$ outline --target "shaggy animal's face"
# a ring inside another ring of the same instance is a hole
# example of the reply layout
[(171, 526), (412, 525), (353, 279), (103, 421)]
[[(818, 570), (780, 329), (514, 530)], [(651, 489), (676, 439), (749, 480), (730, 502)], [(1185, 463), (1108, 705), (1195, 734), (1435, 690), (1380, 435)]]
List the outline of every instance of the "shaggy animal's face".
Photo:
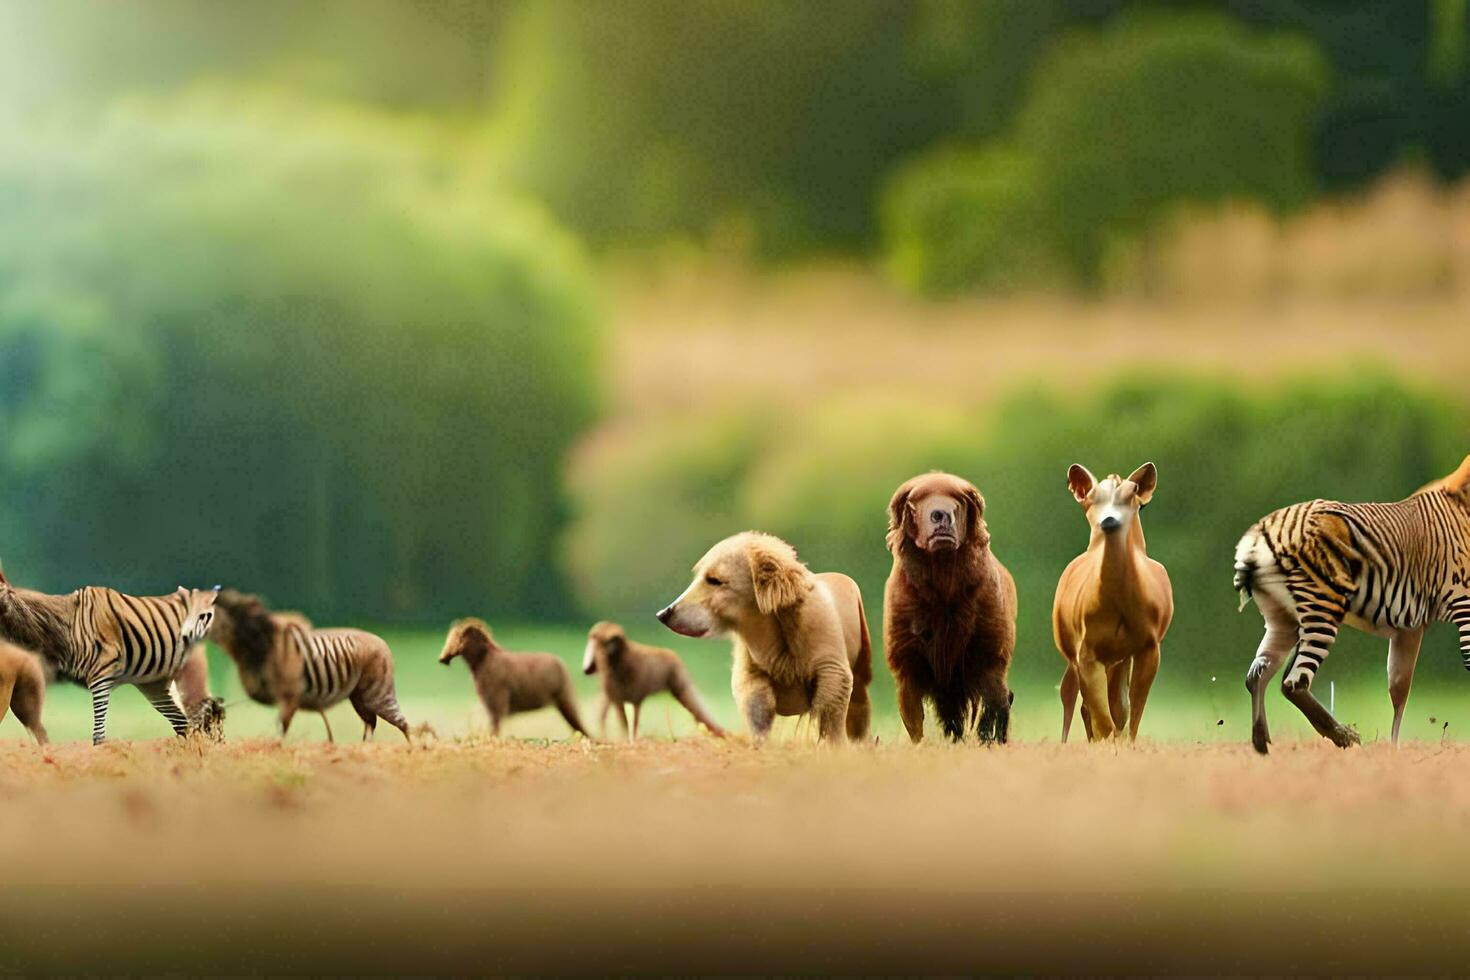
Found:
[(975, 538), (982, 544), (988, 541), (983, 520), (984, 500), (974, 486), (961, 478), (943, 473), (930, 473), (911, 479), (900, 487), (890, 503), (888, 545), (896, 553), (906, 539), (924, 553), (940, 554), (958, 551)]
[(656, 615), (658, 619), (675, 632), (692, 637), (718, 636), (740, 631), (743, 624), (800, 603), (810, 587), (810, 575), (789, 545), (777, 538), (756, 532), (748, 532), (721, 541), (696, 563), (692, 583), (677, 599)]
[(590, 629), (583, 664), (583, 672), (587, 675), (593, 675), (598, 671), (599, 665), (612, 666), (621, 659), (626, 645), (626, 637), (621, 627), (614, 623), (600, 622)]
[(957, 550), (964, 540), (966, 531), (966, 508), (963, 501), (946, 493), (933, 493), (910, 503), (913, 513), (914, 541), (923, 550), (932, 552)]

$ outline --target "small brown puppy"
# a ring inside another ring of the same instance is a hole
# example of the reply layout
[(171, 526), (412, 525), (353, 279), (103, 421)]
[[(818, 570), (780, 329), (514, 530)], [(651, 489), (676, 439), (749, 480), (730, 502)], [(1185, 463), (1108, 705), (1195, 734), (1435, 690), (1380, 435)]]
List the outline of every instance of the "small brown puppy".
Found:
[(643, 699), (666, 690), (691, 713), (695, 719), (717, 737), (724, 737), (726, 733), (712, 717), (700, 698), (684, 665), (672, 650), (645, 645), (628, 639), (622, 627), (615, 623), (599, 622), (590, 629), (583, 665), (584, 674), (600, 674), (605, 699), (600, 721), (605, 737), (607, 711), (612, 708), (625, 736), (630, 735), (624, 705), (633, 704), (631, 739), (637, 739)]
[(12, 709), (16, 717), (41, 746), (48, 743), (48, 736), (42, 721), (42, 712), (45, 695), (45, 678), (39, 658), (16, 646), (0, 641), (0, 720), (4, 719), (7, 709)]
[(591, 738), (580, 720), (569, 671), (557, 656), (547, 653), (514, 653), (506, 650), (495, 642), (487, 625), (481, 620), (471, 618), (457, 621), (451, 627), (439, 663), (447, 665), (456, 657), (463, 657), (470, 669), (479, 695), (490, 717), (494, 734), (499, 735), (502, 719), (511, 714), (535, 710), (554, 704), (571, 727), (577, 732)]
[(979, 708), (977, 734), (982, 741), (1006, 742), (1012, 696), (1006, 681), (1016, 639), (1017, 592), (1011, 574), (990, 551), (990, 537), (984, 519), (985, 500), (969, 481), (938, 471), (912, 478), (899, 488), (889, 504), (887, 544), (895, 559), (885, 590), (885, 653), (897, 681), (900, 715), (914, 743), (923, 739), (925, 699), (931, 701), (946, 735), (958, 742)]
[(821, 740), (837, 738), (844, 730), (851, 741), (866, 740), (870, 716), (871, 645), (859, 587), (850, 577), (837, 573), (811, 573), (786, 541), (755, 531), (731, 536), (713, 547), (695, 566), (693, 581), (680, 597), (656, 615), (659, 620), (675, 632), (692, 637), (734, 635), (732, 689), (755, 739), (766, 738), (776, 715), (800, 715), (809, 711), (817, 720)]

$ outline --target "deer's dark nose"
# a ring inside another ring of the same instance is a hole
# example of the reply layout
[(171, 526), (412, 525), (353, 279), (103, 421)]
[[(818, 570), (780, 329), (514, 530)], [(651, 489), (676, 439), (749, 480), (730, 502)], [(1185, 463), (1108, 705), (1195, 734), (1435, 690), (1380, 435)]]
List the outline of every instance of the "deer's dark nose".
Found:
[(1103, 518), (1099, 523), (1100, 528), (1106, 532), (1111, 532), (1121, 526), (1121, 520), (1113, 514)]

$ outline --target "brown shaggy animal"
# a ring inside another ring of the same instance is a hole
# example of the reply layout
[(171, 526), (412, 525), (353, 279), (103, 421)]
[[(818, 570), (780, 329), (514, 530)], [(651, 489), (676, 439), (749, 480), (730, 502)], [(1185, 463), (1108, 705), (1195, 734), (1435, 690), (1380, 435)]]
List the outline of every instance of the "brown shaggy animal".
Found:
[(216, 619), (211, 637), (235, 662), (244, 691), (258, 703), (279, 706), (279, 734), (284, 738), (298, 709), (323, 712), (347, 698), (364, 724), (363, 741), (371, 740), (379, 717), (400, 730), (411, 744), (409, 725), (396, 700), (392, 654), (386, 642), (374, 634), (356, 629), (315, 629), (305, 617), (290, 613), (271, 613), (257, 597), (226, 589), (216, 598)]
[(768, 736), (776, 715), (814, 715), (822, 741), (845, 735), (852, 741), (866, 741), (871, 711), (867, 688), (871, 678), (871, 644), (859, 586), (841, 573), (813, 573), (800, 561), (791, 545), (771, 535), (752, 531), (732, 536), (716, 544), (696, 563), (692, 584), (656, 617), (676, 633), (693, 637), (732, 635), (733, 647), (732, 690), (755, 740)]
[(624, 705), (633, 704), (631, 739), (637, 740), (642, 702), (653, 694), (668, 690), (691, 714), (695, 719), (717, 737), (724, 737), (726, 733), (708, 712), (690, 678), (686, 667), (672, 650), (650, 646), (630, 640), (621, 626), (610, 622), (599, 622), (590, 629), (583, 666), (585, 675), (600, 675), (605, 699), (601, 715), (602, 735), (606, 734), (607, 712), (612, 709), (625, 735), (630, 735)]
[(40, 659), (17, 646), (0, 641), (0, 720), (4, 719), (7, 709), (12, 710), (16, 717), (41, 746), (47, 744), (48, 736), (42, 721), (42, 713), (45, 695), (45, 679)]
[(923, 739), (925, 699), (931, 702), (945, 733), (955, 741), (963, 739), (967, 725), (980, 712), (976, 732), (982, 741), (1006, 742), (1012, 694), (1006, 682), (1015, 644), (1017, 599), (1013, 577), (991, 552), (983, 497), (971, 483), (957, 476), (936, 472), (914, 477), (898, 488), (889, 505), (887, 545), (895, 560), (885, 590), (885, 654), (897, 681), (900, 715), (913, 742)]
[(577, 732), (591, 739), (580, 719), (570, 674), (560, 658), (548, 653), (512, 653), (495, 642), (488, 626), (482, 620), (470, 618), (457, 621), (451, 627), (438, 662), (447, 666), (456, 657), (463, 657), (470, 670), (480, 697), (490, 717), (494, 735), (499, 735), (502, 719), (511, 714), (535, 710), (554, 704), (567, 722)]

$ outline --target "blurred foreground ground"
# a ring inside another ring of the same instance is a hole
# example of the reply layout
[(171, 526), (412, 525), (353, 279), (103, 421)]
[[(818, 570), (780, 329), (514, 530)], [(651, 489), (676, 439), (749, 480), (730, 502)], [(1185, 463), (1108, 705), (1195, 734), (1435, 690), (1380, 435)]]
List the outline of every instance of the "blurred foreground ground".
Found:
[(1470, 948), (1463, 910), (1467, 894), (1470, 748), (1423, 743), (1341, 752), (1324, 743), (1287, 744), (1265, 760), (1238, 746), (1015, 746), (1000, 750), (939, 746), (828, 750), (695, 739), (622, 745), (476, 740), (404, 745), (114, 743), (105, 747), (0, 745), (2, 972), (743, 972), (795, 971), (1401, 972), (1462, 967)]

